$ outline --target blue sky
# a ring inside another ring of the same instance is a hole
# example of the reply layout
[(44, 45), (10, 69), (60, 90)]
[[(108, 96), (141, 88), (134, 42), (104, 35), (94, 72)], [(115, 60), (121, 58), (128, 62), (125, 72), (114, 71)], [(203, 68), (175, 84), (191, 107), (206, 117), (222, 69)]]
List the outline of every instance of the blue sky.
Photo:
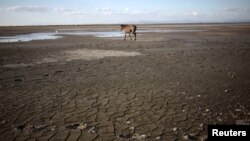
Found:
[(0, 26), (11, 25), (38, 25), (61, 24), (100, 24), (123, 23), (148, 23), (155, 22), (178, 23), (201, 22), (250, 22), (250, 0), (0, 0)]

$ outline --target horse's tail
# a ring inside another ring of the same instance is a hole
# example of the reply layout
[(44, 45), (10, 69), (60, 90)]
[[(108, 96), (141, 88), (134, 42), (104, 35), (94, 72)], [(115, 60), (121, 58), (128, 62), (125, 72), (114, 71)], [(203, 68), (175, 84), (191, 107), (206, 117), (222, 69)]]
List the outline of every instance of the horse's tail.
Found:
[(137, 26), (134, 25), (134, 28), (133, 33), (136, 34)]

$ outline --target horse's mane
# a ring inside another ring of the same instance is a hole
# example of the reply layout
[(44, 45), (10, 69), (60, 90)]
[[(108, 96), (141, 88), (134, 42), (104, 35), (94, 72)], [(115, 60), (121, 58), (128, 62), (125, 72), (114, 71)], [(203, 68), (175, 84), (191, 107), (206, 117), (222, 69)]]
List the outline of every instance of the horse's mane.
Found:
[(127, 24), (122, 24), (119, 26), (123, 27), (128, 25)]

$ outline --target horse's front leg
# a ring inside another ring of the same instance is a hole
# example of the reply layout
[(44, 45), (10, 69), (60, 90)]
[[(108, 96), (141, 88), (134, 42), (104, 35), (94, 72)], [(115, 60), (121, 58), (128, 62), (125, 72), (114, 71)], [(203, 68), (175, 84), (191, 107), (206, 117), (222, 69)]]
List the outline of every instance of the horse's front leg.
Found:
[(124, 40), (126, 40), (126, 32), (125, 35)]
[(135, 39), (136, 41), (136, 33), (134, 33)]

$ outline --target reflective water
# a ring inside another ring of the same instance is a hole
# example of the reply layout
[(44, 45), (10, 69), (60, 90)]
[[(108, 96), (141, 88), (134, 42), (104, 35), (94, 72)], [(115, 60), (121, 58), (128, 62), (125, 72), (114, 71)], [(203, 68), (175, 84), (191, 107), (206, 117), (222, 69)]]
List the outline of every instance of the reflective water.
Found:
[(0, 42), (25, 42), (35, 40), (40, 40), (53, 39), (57, 39), (62, 37), (60, 36), (55, 35), (55, 33), (32, 33), (30, 34), (15, 35), (13, 36), (4, 36), (0, 37)]
[(89, 35), (97, 37), (121, 37), (125, 35), (121, 32), (119, 31), (105, 31), (101, 32), (89, 31), (71, 31), (69, 32), (57, 32), (58, 35)]
[[(124, 33), (120, 31), (104, 31), (100, 32), (94, 31), (78, 31), (74, 30), (70, 31), (64, 30), (66, 31), (61, 31), (42, 33), (35, 33), (18, 35), (10, 36), (1, 36), (0, 38), (0, 42), (25, 42), (35, 40), (39, 40), (56, 39), (64, 37), (62, 36), (65, 35), (69, 35), (84, 36), (88, 35), (98, 37), (110, 37), (108, 38), (123, 37), (124, 35)], [(203, 30), (167, 30), (155, 29), (151, 29), (149, 30), (138, 30), (137, 32), (139, 36), (141, 34), (139, 33), (156, 32), (160, 33), (169, 32), (198, 32)]]

